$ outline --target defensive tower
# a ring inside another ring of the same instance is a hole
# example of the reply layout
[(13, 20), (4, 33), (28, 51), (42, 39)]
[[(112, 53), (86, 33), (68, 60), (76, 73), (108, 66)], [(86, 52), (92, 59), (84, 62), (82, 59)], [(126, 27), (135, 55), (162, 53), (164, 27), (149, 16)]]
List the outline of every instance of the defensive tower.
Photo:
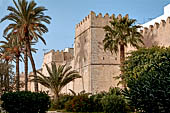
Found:
[(77, 80), (75, 80), (73, 89), (77, 92), (84, 90), (88, 92), (94, 93), (99, 91), (108, 90), (110, 86), (116, 86), (117, 82), (116, 80), (112, 78), (116, 76), (120, 73), (119, 68), (119, 59), (118, 54), (112, 54), (109, 52), (105, 52), (103, 48), (103, 42), (102, 42), (105, 36), (105, 32), (103, 28), (104, 26), (109, 24), (109, 22), (114, 15), (110, 16), (108, 15), (110, 14), (105, 14), (103, 17), (101, 13), (99, 13), (96, 17), (96, 15), (92, 10), (91, 13), (86, 17), (80, 23), (76, 25), (75, 32), (74, 53), (74, 68), (79, 71), (82, 76), (82, 78)]

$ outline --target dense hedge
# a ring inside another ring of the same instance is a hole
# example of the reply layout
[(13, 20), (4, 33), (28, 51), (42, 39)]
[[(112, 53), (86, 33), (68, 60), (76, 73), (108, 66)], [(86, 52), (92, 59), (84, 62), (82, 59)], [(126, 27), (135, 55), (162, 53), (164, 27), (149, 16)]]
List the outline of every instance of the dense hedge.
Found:
[(14, 92), (4, 93), (1, 97), (1, 99), (3, 102), (2, 106), (7, 112), (12, 113), (39, 113), (37, 112), (41, 113), (45, 113), (45, 111), (47, 111), (50, 106), (50, 100), (48, 95), (44, 93), (41, 92), (41, 93), (30, 92), (26, 91), (22, 91), (20, 92)]
[(51, 109), (57, 109), (61, 110), (65, 108), (65, 103), (68, 101), (72, 100), (74, 96), (69, 94), (60, 94), (59, 99), (59, 101), (57, 102), (53, 100), (52, 99), (51, 105)]
[(90, 97), (91, 102), (94, 104), (92, 104), (92, 108), (93, 110), (91, 111), (96, 112), (104, 112), (103, 107), (101, 101), (103, 97), (108, 93), (104, 92), (99, 92), (101, 93), (94, 94), (91, 96)]
[(130, 110), (124, 97), (122, 94), (120, 89), (118, 88), (110, 88), (109, 92), (103, 92), (96, 94), (90, 96), (90, 95), (85, 94), (74, 96), (74, 98), (72, 100), (68, 101), (65, 103), (65, 107), (66, 111), (73, 112), (98, 112), (115, 113), (126, 113)]
[(88, 97), (88, 95), (84, 94), (82, 95), (74, 96), (74, 98), (72, 100), (68, 101), (65, 103), (65, 107), (66, 111), (73, 112), (92, 112), (92, 103)]
[(170, 113), (170, 48), (158, 47), (153, 47), (151, 48), (144, 48), (137, 50), (139, 51), (132, 52), (132, 53), (125, 62), (124, 67), (124, 75), (126, 79), (127, 83), (128, 89), (126, 89), (124, 93), (128, 98), (130, 102), (131, 106), (134, 106), (136, 110), (145, 112), (150, 113), (162, 113), (162, 112), (166, 113)]
[(102, 106), (105, 113), (128, 113), (130, 110), (124, 97), (122, 94), (122, 93), (121, 89), (116, 87), (117, 88), (110, 88), (109, 92), (105, 95), (103, 97), (101, 101)]

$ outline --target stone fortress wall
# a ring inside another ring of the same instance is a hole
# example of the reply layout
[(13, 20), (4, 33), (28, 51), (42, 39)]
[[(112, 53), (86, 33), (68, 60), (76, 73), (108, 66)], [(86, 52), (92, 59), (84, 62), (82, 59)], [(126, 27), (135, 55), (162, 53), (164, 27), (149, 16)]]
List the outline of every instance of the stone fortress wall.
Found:
[(146, 47), (150, 47), (154, 45), (165, 46), (165, 47), (170, 46), (170, 4), (164, 7), (164, 14), (144, 24), (143, 25), (143, 29), (141, 31), (142, 35), (143, 33), (144, 38), (144, 42)]
[(117, 83), (114, 79), (113, 81), (113, 76), (114, 76), (118, 75), (119, 71), (119, 56), (118, 58), (116, 54), (113, 55), (109, 52), (105, 52), (103, 48), (103, 44), (102, 42), (105, 36), (103, 27), (109, 24), (109, 22), (114, 15), (110, 16), (106, 13), (103, 17), (101, 13), (100, 14), (96, 16), (95, 12), (91, 12), (88, 16), (83, 19), (80, 23), (76, 25), (75, 35), (74, 50), (74, 69), (78, 70), (82, 76), (82, 78), (80, 79), (75, 80), (74, 86), (74, 90), (77, 92), (84, 90), (88, 92), (94, 93), (99, 91), (106, 90), (111, 86), (111, 84), (115, 86)]
[[(101, 13), (100, 12), (97, 16), (94, 12), (91, 12), (88, 16), (83, 19), (80, 23), (76, 25), (75, 32), (74, 48), (68, 48), (61, 52), (52, 50), (44, 54), (44, 58), (42, 68), (42, 73), (48, 75), (47, 71), (44, 64), (46, 63), (48, 66), (51, 62), (55, 62), (58, 66), (59, 65), (67, 63), (68, 66), (72, 66), (75, 70), (79, 71), (79, 72), (82, 77), (82, 78), (76, 80), (69, 84), (64, 88), (62, 92), (64, 93), (68, 93), (70, 88), (76, 92), (76, 93), (80, 92), (84, 90), (87, 92), (94, 93), (101, 91), (106, 91), (112, 86), (117, 86), (118, 81), (112, 78), (120, 74), (119, 63), (120, 65), (119, 53), (117, 54), (111, 54), (109, 51), (107, 52), (104, 51), (102, 42), (105, 36), (105, 32), (103, 28), (105, 25), (109, 25), (109, 22), (114, 15), (109, 16), (107, 13), (103, 17)], [(164, 9), (164, 14), (165, 16), (161, 16), (151, 21), (150, 20), (150, 25), (148, 29), (148, 23), (141, 25), (145, 27), (140, 30), (140, 31), (144, 37), (143, 41), (144, 41), (146, 47), (150, 47), (154, 45), (165, 46), (169, 46), (170, 44), (170, 16), (169, 18), (170, 14), (166, 12), (170, 12), (170, 5), (167, 5)], [(126, 53), (127, 52), (131, 50), (134, 50), (134, 48), (130, 47), (126, 49)], [(161, 20), (166, 18), (166, 20)], [(153, 24), (153, 21), (154, 21), (155, 24)]]

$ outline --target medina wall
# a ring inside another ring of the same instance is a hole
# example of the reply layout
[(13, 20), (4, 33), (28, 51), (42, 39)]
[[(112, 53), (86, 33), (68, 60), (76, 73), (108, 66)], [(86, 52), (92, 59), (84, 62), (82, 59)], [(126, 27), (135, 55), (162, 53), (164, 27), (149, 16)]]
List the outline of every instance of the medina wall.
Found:
[(154, 25), (150, 25), (149, 28), (146, 28), (146, 27), (142, 30), (141, 31), (142, 35), (143, 33), (144, 38), (144, 42), (146, 47), (150, 47), (155, 45), (168, 47), (169, 45), (170, 47), (170, 17), (169, 17), (165, 20), (161, 20), (161, 22), (159, 23), (155, 23)]

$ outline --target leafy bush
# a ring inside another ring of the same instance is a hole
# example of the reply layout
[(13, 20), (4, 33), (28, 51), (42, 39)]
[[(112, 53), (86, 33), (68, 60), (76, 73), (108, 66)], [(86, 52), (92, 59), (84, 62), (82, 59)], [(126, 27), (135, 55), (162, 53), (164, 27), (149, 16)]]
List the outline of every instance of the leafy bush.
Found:
[(103, 108), (101, 101), (102, 99), (106, 94), (106, 92), (100, 92), (100, 93), (92, 95), (91, 97), (90, 95), (90, 99), (92, 103), (92, 111), (95, 112), (103, 112), (104, 111)]
[(68, 101), (65, 103), (65, 107), (66, 111), (75, 112), (91, 112), (92, 110), (92, 103), (90, 99), (89, 100), (88, 95), (84, 94), (85, 95), (80, 95), (74, 96), (74, 98), (72, 100)]
[(127, 113), (126, 107), (126, 103), (124, 99), (123, 100), (122, 96), (112, 95), (107, 95), (103, 97), (102, 100), (102, 104), (104, 111), (104, 112), (111, 113)]
[(170, 48), (151, 47), (153, 48), (146, 49), (144, 48), (132, 53), (132, 55), (128, 57), (124, 65), (124, 75), (126, 78), (128, 89), (125, 89), (124, 93), (128, 98), (130, 102), (130, 104), (136, 108), (136, 110), (145, 112), (150, 113), (158, 113), (162, 112), (169, 113), (170, 111), (170, 60)]
[(73, 100), (73, 96), (68, 94), (61, 94), (59, 97), (59, 102), (54, 101), (53, 99), (52, 104), (52, 106), (51, 104), (52, 109), (60, 109), (60, 110), (65, 108), (65, 104), (66, 102), (71, 100), (72, 98)]
[(111, 113), (127, 113), (129, 110), (126, 102), (124, 97), (121, 93), (121, 90), (118, 88), (110, 88), (109, 92), (103, 97), (101, 101), (103, 108), (104, 112)]
[(2, 106), (7, 112), (12, 113), (39, 113), (37, 112), (41, 113), (45, 113), (45, 112), (50, 106), (50, 100), (48, 95), (44, 93), (41, 92), (41, 93), (30, 92), (26, 91), (23, 91), (19, 92), (14, 92), (4, 93), (1, 97), (1, 99), (3, 102)]

